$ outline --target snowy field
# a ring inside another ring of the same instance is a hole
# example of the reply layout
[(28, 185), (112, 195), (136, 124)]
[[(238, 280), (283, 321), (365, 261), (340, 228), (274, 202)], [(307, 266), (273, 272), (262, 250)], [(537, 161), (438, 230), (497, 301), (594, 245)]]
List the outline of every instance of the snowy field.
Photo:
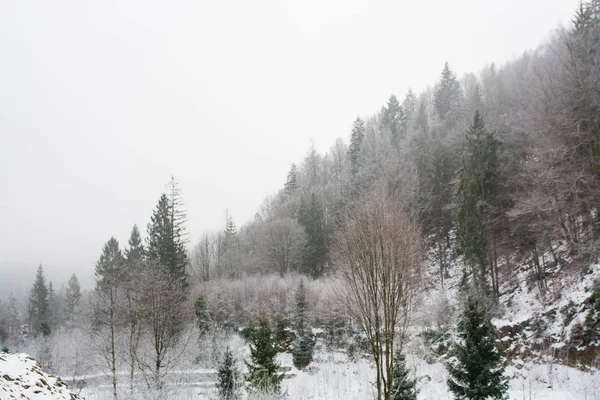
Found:
[[(375, 399), (375, 394), (373, 384), (375, 375), (374, 366), (367, 360), (351, 361), (344, 353), (320, 353), (312, 364), (309, 371), (299, 371), (292, 366), (291, 355), (284, 353), (279, 356), (280, 366), (285, 367), (287, 376), (282, 385), (288, 399), (306, 400), (310, 399), (355, 400)], [(520, 368), (508, 367), (507, 374), (511, 377), (509, 399), (538, 400), (600, 400), (600, 372), (584, 372), (577, 369), (555, 364), (544, 364), (524, 363)], [(419, 357), (409, 356), (406, 361), (418, 379), (419, 399), (453, 399), (445, 384), (447, 375), (442, 363), (428, 364)], [(167, 397), (178, 400), (191, 399), (216, 399), (216, 392), (214, 388), (214, 374), (208, 370), (181, 372), (180, 386), (171, 388)], [(88, 387), (79, 393), (89, 400), (107, 400), (112, 398), (108, 381), (99, 387)], [(142, 390), (133, 395), (135, 399), (162, 398)], [(203, 374), (203, 378), (192, 381), (186, 379), (185, 375), (198, 377)], [(247, 398), (246, 392), (241, 390), (242, 398)]]

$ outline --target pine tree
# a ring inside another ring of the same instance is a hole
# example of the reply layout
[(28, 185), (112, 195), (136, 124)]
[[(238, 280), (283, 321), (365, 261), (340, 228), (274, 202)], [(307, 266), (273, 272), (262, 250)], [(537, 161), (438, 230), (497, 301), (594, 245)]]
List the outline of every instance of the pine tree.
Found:
[(315, 342), (310, 331), (307, 326), (307, 309), (306, 290), (302, 279), (295, 293), (294, 327), (297, 335), (297, 340), (295, 341), (292, 353), (294, 366), (299, 369), (302, 369), (308, 366), (312, 360), (313, 356)]
[(82, 297), (81, 292), (81, 287), (78, 280), (77, 275), (73, 274), (68, 281), (68, 285), (66, 291), (67, 318), (72, 321), (76, 310), (80, 302)]
[(45, 277), (42, 265), (39, 265), (33, 286), (30, 291), (28, 308), (29, 310), (29, 315), (30, 327), (35, 335), (41, 333), (45, 336), (51, 334), (49, 322), (49, 295)]
[(124, 255), (128, 265), (128, 268), (135, 268), (139, 267), (143, 260), (144, 256), (144, 249), (142, 240), (140, 232), (137, 224), (133, 226), (128, 243), (128, 248), (124, 250)]
[(443, 69), (440, 80), (436, 88), (434, 95), (434, 101), (433, 101), (435, 110), (440, 120), (446, 119), (449, 111), (457, 107), (462, 99), (462, 94), (460, 85), (454, 73), (450, 68), (447, 62), (446, 62)]
[[(112, 236), (103, 247), (102, 253), (96, 265), (95, 273), (96, 279), (96, 293), (98, 297), (98, 302), (95, 310), (99, 318), (98, 323), (107, 327), (106, 338), (101, 338), (108, 341), (108, 354), (104, 354), (107, 363), (112, 375), (113, 396), (117, 399), (117, 358), (116, 349), (117, 303), (122, 283), (124, 259), (117, 240)], [(103, 335), (103, 330), (98, 333)]]
[(217, 375), (218, 380), (217, 383), (219, 398), (225, 400), (233, 400), (237, 398), (237, 393), (239, 385), (238, 378), (239, 380), (239, 372), (235, 365), (232, 352), (229, 347), (227, 347), (222, 360), (218, 368)]
[[(490, 255), (491, 233), (489, 227), (491, 215), (498, 209), (499, 189), (499, 172), (498, 143), (492, 134), (486, 130), (483, 120), (477, 110), (472, 124), (468, 129), (458, 174), (458, 183), (456, 197), (456, 217), (458, 236), (461, 248), (478, 284), (487, 292), (487, 273), (492, 261)], [(491, 274), (494, 294), (498, 295), (498, 287), (494, 273)]]
[(348, 152), (351, 163), (351, 171), (354, 176), (359, 171), (360, 164), (360, 160), (359, 158), (362, 142), (365, 136), (365, 128), (364, 121), (358, 116), (354, 122), (353, 127), (351, 132), (350, 145), (348, 149)]
[(292, 164), (288, 173), (284, 187), (284, 191), (286, 195), (290, 196), (291, 195), (297, 190), (298, 186), (298, 169), (294, 162)]
[(391, 400), (417, 400), (417, 395), (418, 391), (416, 388), (416, 380), (410, 378), (410, 371), (407, 369), (405, 356), (399, 351), (397, 351), (394, 358), (393, 383), (391, 393)]
[(258, 325), (252, 332), (249, 345), (250, 349), (250, 362), (246, 362), (248, 372), (246, 379), (254, 390), (264, 393), (278, 393), (280, 389), (280, 384), (283, 378), (283, 374), (277, 374), (279, 366), (276, 360), (277, 352), (272, 335), (272, 332), (268, 322), (264, 317), (261, 317)]
[(324, 274), (327, 260), (327, 246), (323, 212), (321, 204), (314, 192), (308, 204), (302, 196), (298, 212), (298, 221), (304, 228), (307, 238), (302, 257), (302, 272), (316, 279)]
[(170, 200), (166, 194), (162, 194), (151, 219), (151, 223), (148, 224), (147, 249), (147, 255), (149, 260), (162, 266), (174, 280), (178, 281), (183, 287), (187, 287), (187, 276), (186, 267), (188, 263), (187, 252), (185, 246), (185, 241), (182, 236), (183, 226), (177, 225), (181, 221), (181, 217), (175, 217), (178, 213), (173, 211), (173, 207), (179, 205)]
[(396, 96), (392, 94), (389, 99), (386, 106), (382, 108), (381, 127), (388, 130), (390, 135), (391, 141), (393, 146), (397, 147), (406, 134), (406, 115)]
[(411, 87), (409, 88), (407, 93), (402, 103), (402, 107), (404, 111), (407, 121), (413, 118), (414, 115), (417, 110), (417, 98)]
[(461, 344), (456, 344), (454, 352), (455, 359), (446, 365), (449, 375), (447, 383), (450, 390), (457, 399), (479, 400), (490, 399), (505, 399), (509, 383), (504, 375), (504, 366), (502, 362), (502, 356), (496, 345), (496, 337), (489, 315), (483, 305), (470, 294), (458, 325), (459, 336), (461, 340)]

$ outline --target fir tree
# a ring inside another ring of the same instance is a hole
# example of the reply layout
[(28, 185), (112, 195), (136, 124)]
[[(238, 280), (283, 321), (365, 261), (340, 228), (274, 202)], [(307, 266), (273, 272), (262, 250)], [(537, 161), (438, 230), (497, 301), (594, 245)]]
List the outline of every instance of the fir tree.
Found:
[(454, 352), (455, 359), (447, 364), (449, 376), (447, 383), (450, 390), (457, 399), (479, 400), (488, 399), (505, 399), (509, 383), (504, 375), (504, 366), (502, 362), (502, 356), (496, 345), (496, 336), (488, 314), (483, 305), (472, 296), (469, 296), (463, 313), (459, 321), (458, 328), (461, 343), (456, 345)]
[(406, 115), (396, 96), (392, 94), (389, 99), (386, 106), (382, 108), (381, 127), (388, 130), (390, 135), (391, 141), (393, 146), (397, 147), (406, 134)]
[(79, 304), (81, 300), (81, 287), (77, 277), (74, 273), (69, 279), (66, 291), (66, 296), (67, 318), (72, 319)]
[(450, 68), (447, 62), (446, 62), (443, 69), (440, 80), (436, 88), (434, 95), (434, 101), (433, 101), (435, 110), (440, 120), (446, 119), (448, 112), (457, 107), (462, 99), (462, 94), (460, 85), (454, 73)]
[(279, 366), (276, 360), (277, 352), (274, 342), (269, 324), (265, 318), (261, 317), (258, 325), (253, 331), (250, 338), (250, 362), (246, 362), (248, 372), (246, 379), (254, 390), (264, 393), (278, 393), (280, 389), (280, 384), (283, 378), (283, 374), (277, 374)]
[(397, 351), (394, 358), (393, 383), (391, 393), (391, 400), (417, 400), (417, 395), (418, 391), (416, 388), (416, 380), (410, 378), (410, 371), (407, 369), (405, 356), (399, 351)]
[(143, 261), (144, 255), (144, 248), (140, 232), (137, 224), (133, 226), (128, 243), (128, 248), (124, 250), (124, 255), (128, 265), (128, 268), (138, 268)]
[(327, 249), (326, 236), (323, 211), (321, 204), (314, 192), (308, 204), (302, 196), (298, 212), (298, 221), (304, 228), (307, 237), (302, 256), (302, 272), (314, 278), (322, 276), (325, 271), (325, 267), (327, 260)]
[(169, 198), (166, 194), (162, 194), (151, 219), (151, 223), (148, 225), (147, 248), (147, 255), (150, 261), (160, 265), (167, 271), (171, 278), (179, 282), (183, 287), (187, 286), (187, 277), (186, 268), (188, 261), (184, 238), (182, 236), (182, 226), (174, 226), (177, 221), (174, 217), (177, 213), (172, 210), (173, 206)]
[(299, 369), (302, 369), (308, 366), (312, 360), (313, 356), (315, 342), (314, 341), (311, 333), (307, 326), (307, 311), (306, 290), (302, 279), (295, 293), (294, 327), (297, 335), (297, 340), (295, 341), (292, 353), (294, 366)]
[(298, 169), (294, 162), (292, 164), (288, 173), (284, 187), (284, 191), (287, 196), (288, 194), (288, 196), (292, 194), (297, 190), (298, 186)]
[(364, 121), (358, 116), (354, 122), (353, 127), (351, 132), (350, 145), (348, 149), (348, 152), (351, 163), (351, 171), (354, 176), (358, 171), (360, 166), (360, 162), (359, 157), (362, 142), (365, 136), (365, 128)]
[[(487, 293), (487, 272), (491, 264), (491, 258), (489, 254), (490, 238), (490, 232), (487, 228), (492, 214), (497, 208), (499, 193), (499, 176), (498, 143), (492, 134), (486, 130), (483, 120), (478, 112), (476, 112), (473, 123), (468, 129), (458, 174), (458, 183), (456, 197), (456, 219), (459, 242), (467, 262), (471, 266), (474, 277), (481, 288)], [(498, 293), (497, 284), (492, 280), (494, 293)]]
[(217, 386), (220, 399), (227, 400), (232, 400), (238, 398), (237, 393), (239, 385), (238, 378), (239, 380), (239, 372), (235, 365), (232, 352), (229, 347), (227, 347), (222, 360), (218, 368), (217, 375), (218, 379)]
[(28, 308), (29, 312), (30, 327), (33, 331), (34, 334), (42, 333), (42, 334), (46, 335), (50, 334), (49, 315), (49, 297), (48, 288), (42, 265), (39, 265), (33, 286), (30, 291)]

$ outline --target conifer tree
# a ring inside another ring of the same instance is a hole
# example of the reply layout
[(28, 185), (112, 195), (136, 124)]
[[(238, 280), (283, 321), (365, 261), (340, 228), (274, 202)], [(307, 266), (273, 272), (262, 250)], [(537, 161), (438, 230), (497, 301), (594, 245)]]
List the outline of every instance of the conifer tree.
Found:
[(356, 175), (360, 167), (360, 163), (359, 156), (362, 142), (365, 136), (365, 128), (364, 121), (358, 116), (354, 122), (353, 127), (351, 132), (350, 145), (348, 149), (349, 156), (351, 163), (351, 171), (353, 175)]
[(77, 276), (73, 273), (68, 282), (66, 294), (67, 319), (72, 320), (74, 316), (76, 310), (81, 300), (81, 287), (78, 280)]
[(227, 347), (222, 360), (218, 368), (217, 375), (217, 386), (220, 400), (232, 400), (236, 399), (239, 385), (239, 372), (235, 365), (232, 352), (229, 347)]
[[(496, 210), (499, 197), (499, 177), (498, 144), (492, 133), (488, 132), (478, 111), (476, 111), (472, 125), (468, 129), (458, 174), (458, 183), (456, 197), (456, 218), (459, 242), (467, 262), (471, 267), (473, 275), (480, 287), (487, 293), (487, 272), (491, 265), (490, 247), (490, 229), (487, 229), (492, 213)], [(498, 296), (498, 286), (495, 272), (491, 271), (493, 293)]]
[(33, 286), (30, 291), (28, 308), (29, 312), (29, 317), (30, 329), (32, 329), (34, 334), (42, 333), (44, 335), (50, 335), (49, 314), (49, 297), (48, 288), (42, 265), (40, 264), (37, 270), (35, 280)]
[(303, 250), (302, 272), (314, 278), (322, 276), (325, 271), (325, 267), (327, 260), (327, 249), (326, 236), (323, 211), (321, 204), (316, 195), (312, 193), (310, 200), (308, 204), (302, 196), (298, 212), (298, 222), (304, 227), (307, 239)]
[(210, 323), (211, 319), (207, 309), (204, 295), (200, 294), (196, 300), (195, 305), (194, 303), (194, 308), (197, 324), (201, 334), (204, 334), (208, 332), (210, 328)]
[(148, 225), (147, 248), (147, 256), (151, 262), (157, 263), (163, 267), (173, 279), (181, 283), (183, 287), (187, 287), (187, 276), (186, 267), (188, 263), (187, 252), (185, 246), (185, 241), (182, 235), (183, 228), (179, 223), (181, 218), (175, 218), (178, 213), (173, 211), (173, 203), (166, 194), (162, 194), (151, 219), (151, 223)]
[(102, 354), (105, 358), (112, 375), (113, 396), (117, 399), (117, 357), (116, 350), (117, 304), (122, 283), (124, 259), (117, 240), (112, 236), (103, 247), (101, 256), (97, 262), (95, 270), (96, 284), (96, 293), (98, 297), (98, 301), (96, 305), (96, 313), (99, 318), (97, 322), (107, 327), (108, 354)]
[(288, 173), (284, 187), (284, 191), (287, 196), (288, 194), (288, 196), (292, 194), (297, 190), (298, 186), (298, 169), (295, 163), (292, 163), (292, 164)]
[(418, 391), (416, 388), (416, 380), (410, 378), (410, 371), (407, 369), (405, 356), (399, 351), (397, 351), (394, 358), (393, 383), (391, 393), (391, 400), (417, 400), (417, 395)]
[(292, 353), (294, 366), (299, 369), (302, 369), (308, 366), (312, 360), (315, 342), (314, 341), (310, 330), (307, 325), (307, 309), (306, 290), (302, 279), (295, 293), (294, 327), (297, 335), (297, 340), (295, 341)]
[(397, 147), (401, 139), (405, 138), (406, 132), (406, 115), (396, 96), (392, 94), (389, 99), (386, 106), (382, 108), (381, 127), (388, 130), (391, 138), (392, 145)]
[(460, 85), (454, 73), (450, 68), (447, 61), (443, 69), (440, 80), (436, 88), (433, 101), (435, 110), (440, 120), (446, 119), (449, 111), (457, 107), (462, 99), (462, 94)]
[(277, 373), (279, 366), (276, 360), (277, 352), (272, 335), (272, 332), (268, 322), (264, 317), (261, 317), (258, 325), (252, 332), (249, 345), (250, 349), (250, 361), (245, 363), (248, 369), (248, 373), (246, 379), (254, 390), (263, 393), (279, 393), (280, 385), (284, 375)]
[(447, 383), (450, 390), (457, 399), (477, 400), (492, 399), (505, 399), (509, 383), (504, 375), (504, 367), (501, 354), (496, 345), (496, 337), (489, 315), (483, 305), (471, 294), (468, 299), (458, 325), (459, 335), (461, 342), (455, 345), (454, 354), (455, 358), (446, 365), (449, 375)]

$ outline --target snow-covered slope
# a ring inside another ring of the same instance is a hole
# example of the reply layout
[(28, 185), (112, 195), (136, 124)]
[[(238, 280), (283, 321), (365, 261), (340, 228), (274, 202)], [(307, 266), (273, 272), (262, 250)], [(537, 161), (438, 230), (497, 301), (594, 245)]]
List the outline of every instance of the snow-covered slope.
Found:
[(0, 353), (0, 400), (19, 399), (23, 400), (27, 399), (32, 400), (50, 399), (61, 400), (72, 400), (79, 399), (79, 396), (69, 392), (66, 384), (58, 378), (49, 375), (42, 370), (39, 364), (32, 358), (25, 353), (18, 354)]

